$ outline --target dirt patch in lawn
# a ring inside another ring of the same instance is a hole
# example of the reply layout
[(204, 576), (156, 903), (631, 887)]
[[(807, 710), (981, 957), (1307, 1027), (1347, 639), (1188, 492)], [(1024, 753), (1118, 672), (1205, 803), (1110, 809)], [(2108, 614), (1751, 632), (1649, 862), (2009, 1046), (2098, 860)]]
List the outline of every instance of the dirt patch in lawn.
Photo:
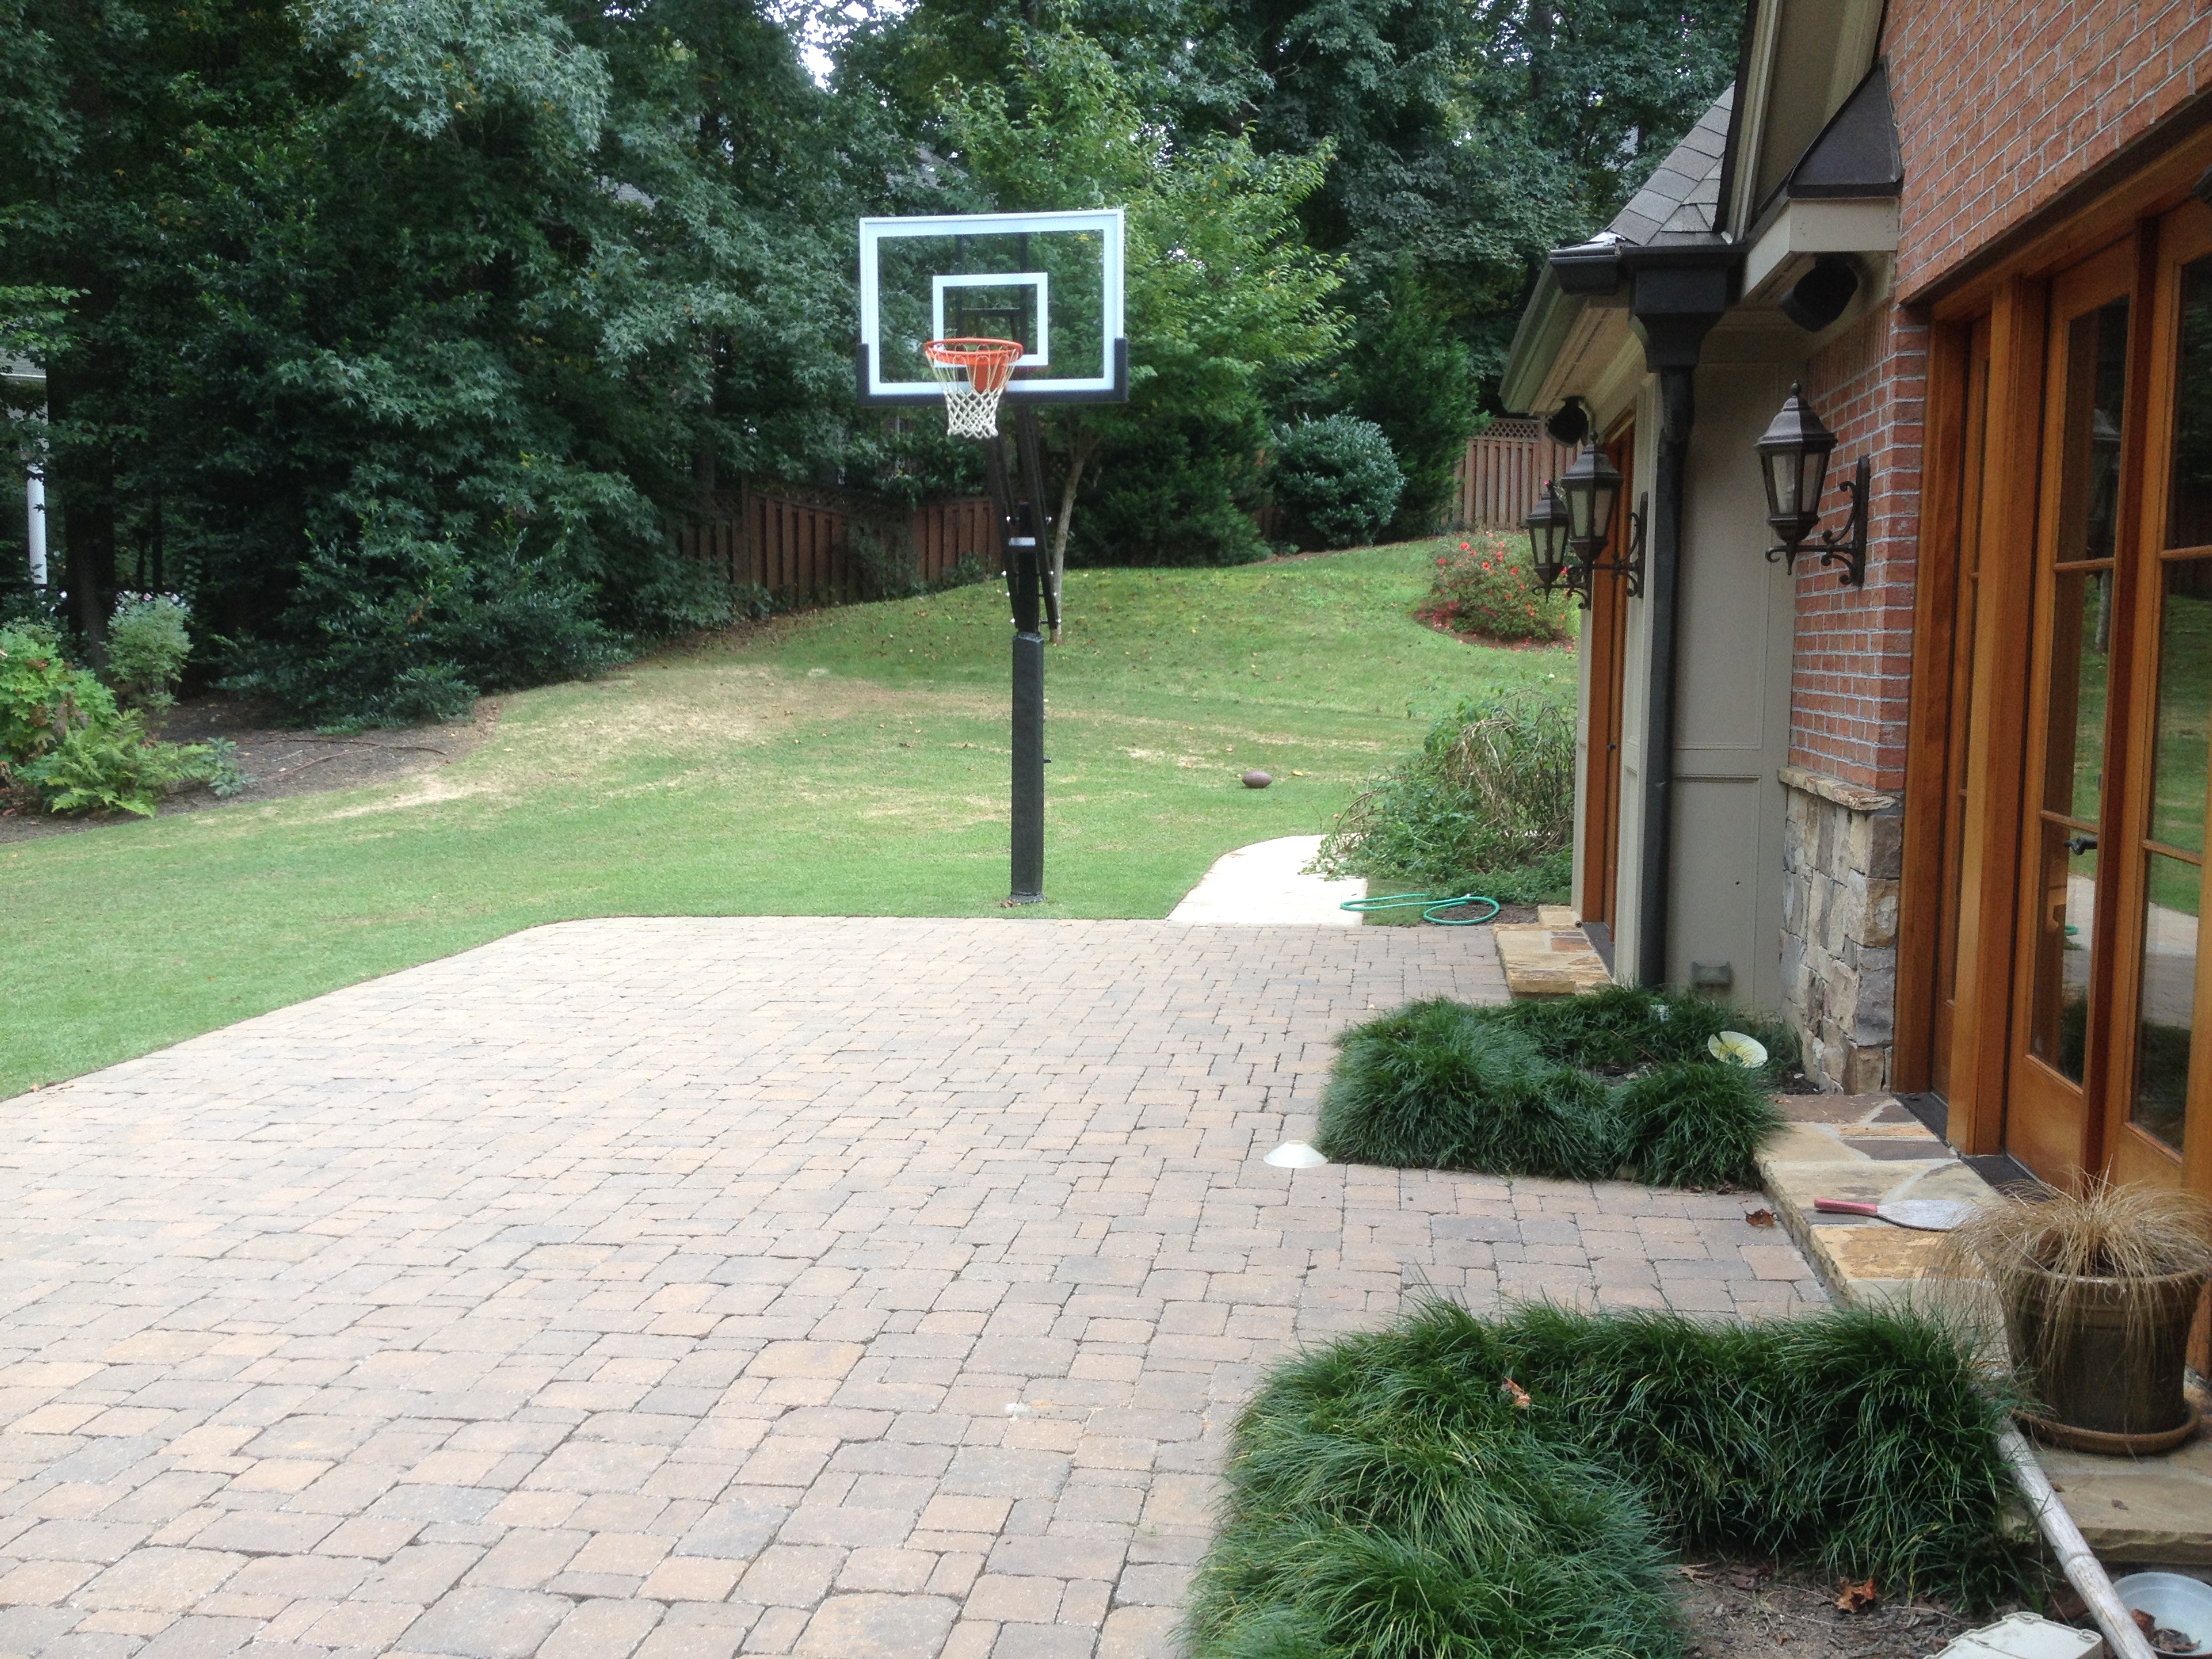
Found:
[[(222, 738), (235, 744), (240, 767), (254, 781), (244, 791), (223, 799), (202, 787), (182, 791), (163, 801), (163, 816), (396, 781), (433, 771), (476, 750), (493, 733), (501, 715), (497, 700), (480, 699), (471, 719), (429, 726), (337, 735), (287, 727), (275, 722), (270, 708), (248, 700), (212, 695), (181, 702), (153, 725), (158, 737), (185, 744)], [(122, 814), (48, 815), (31, 805), (0, 805), (0, 843), (64, 835), (128, 818)]]
[[(1723, 1560), (1683, 1566), (1692, 1659), (1927, 1659), (1962, 1632), (1993, 1622), (2010, 1608), (1968, 1616), (1936, 1601), (1844, 1595), (1846, 1586), (1793, 1569)], [(1838, 1606), (1839, 1598), (1864, 1602), (1856, 1612)]]

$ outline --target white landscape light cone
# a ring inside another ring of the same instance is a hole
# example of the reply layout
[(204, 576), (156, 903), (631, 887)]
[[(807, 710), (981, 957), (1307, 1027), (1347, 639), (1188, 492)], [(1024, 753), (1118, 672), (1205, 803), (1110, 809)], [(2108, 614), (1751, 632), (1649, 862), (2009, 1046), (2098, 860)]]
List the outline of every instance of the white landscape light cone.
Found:
[(1271, 1166), (1296, 1169), (1317, 1167), (1328, 1162), (1323, 1155), (1306, 1143), (1294, 1141), (1283, 1144), (1265, 1156), (1264, 1162)]
[(1709, 1038), (1707, 1046), (1709, 1053), (1723, 1064), (1744, 1069), (1755, 1069), (1767, 1063), (1768, 1053), (1764, 1045), (1756, 1039), (1744, 1033), (1724, 1030)]

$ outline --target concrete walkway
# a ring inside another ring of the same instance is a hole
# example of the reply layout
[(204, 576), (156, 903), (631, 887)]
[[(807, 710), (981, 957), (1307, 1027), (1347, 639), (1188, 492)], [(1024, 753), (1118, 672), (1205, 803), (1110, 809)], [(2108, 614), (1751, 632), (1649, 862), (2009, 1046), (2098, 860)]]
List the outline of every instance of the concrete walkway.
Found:
[(1216, 860), (1201, 880), (1171, 912), (1169, 921), (1187, 924), (1255, 926), (1284, 924), (1357, 927), (1364, 924), (1360, 914), (1342, 909), (1344, 902), (1365, 898), (1369, 886), (1364, 878), (1334, 879), (1304, 872), (1320, 848), (1323, 836), (1305, 836), (1278, 838), (1235, 849)]
[(1022, 1659), (1168, 1654), (1188, 1566), (1205, 1549), (1224, 1437), (1265, 1366), (1301, 1343), (1385, 1320), (1419, 1282), (1486, 1305), (1501, 1295), (1763, 1315), (1819, 1299), (1801, 1258), (1732, 1197), (1261, 1163), (1279, 1139), (1306, 1136), (1338, 1030), (1413, 996), (1502, 994), (1485, 929), (1187, 927), (1160, 922), (611, 920), (550, 927), (268, 1016), (7, 1104), (0, 1220), (0, 1654), (279, 1659), (394, 1653), (485, 1659), (719, 1659), (735, 1653)]

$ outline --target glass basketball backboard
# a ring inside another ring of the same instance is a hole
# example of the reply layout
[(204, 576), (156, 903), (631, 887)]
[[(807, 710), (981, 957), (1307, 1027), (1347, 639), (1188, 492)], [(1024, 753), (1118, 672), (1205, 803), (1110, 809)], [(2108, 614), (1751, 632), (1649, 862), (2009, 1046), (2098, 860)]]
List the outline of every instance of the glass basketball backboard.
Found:
[(922, 349), (932, 340), (965, 337), (1016, 341), (1023, 346), (1004, 396), (1034, 402), (1122, 401), (1127, 397), (1127, 363), (1123, 313), (1123, 217), (1117, 210), (863, 219), (860, 222), (860, 334), (858, 369), (860, 402), (869, 404), (935, 404), (944, 396)]

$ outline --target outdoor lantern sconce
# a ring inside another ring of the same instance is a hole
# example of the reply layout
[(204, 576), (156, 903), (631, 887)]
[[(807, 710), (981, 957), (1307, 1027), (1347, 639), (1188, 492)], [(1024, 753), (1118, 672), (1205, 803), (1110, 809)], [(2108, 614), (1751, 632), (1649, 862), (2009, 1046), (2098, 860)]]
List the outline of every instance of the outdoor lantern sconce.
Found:
[(1840, 484), (1851, 496), (1850, 517), (1844, 526), (1821, 532), (1811, 548), (1808, 545), (1820, 520), (1827, 465), (1838, 441), (1805, 403), (1801, 385), (1793, 384), (1789, 398), (1757, 444), (1769, 510), (1768, 520), (1780, 542), (1765, 551), (1769, 562), (1781, 556), (1793, 574), (1796, 556), (1817, 549), (1820, 565), (1841, 565), (1840, 586), (1864, 586), (1870, 459), (1861, 457), (1853, 477)]
[(1626, 556), (1618, 562), (1603, 559), (1626, 480), (1595, 445), (1586, 446), (1565, 474), (1549, 488), (1528, 519), (1534, 544), (1541, 533), (1549, 544), (1537, 547), (1538, 575), (1545, 575), (1547, 556), (1555, 570), (1566, 562), (1559, 544), (1563, 541), (1574, 562), (1567, 575), (1568, 586), (1581, 594), (1586, 608), (1598, 574), (1612, 574), (1626, 577), (1628, 597), (1641, 596), (1646, 502), (1627, 515), (1631, 529)]
[(1566, 511), (1559, 500), (1553, 483), (1547, 479), (1525, 518), (1524, 526), (1529, 533), (1533, 570), (1547, 592), (1553, 592), (1564, 574), (1571, 590), (1576, 585), (1574, 573), (1568, 570), (1565, 542), (1568, 526)]

